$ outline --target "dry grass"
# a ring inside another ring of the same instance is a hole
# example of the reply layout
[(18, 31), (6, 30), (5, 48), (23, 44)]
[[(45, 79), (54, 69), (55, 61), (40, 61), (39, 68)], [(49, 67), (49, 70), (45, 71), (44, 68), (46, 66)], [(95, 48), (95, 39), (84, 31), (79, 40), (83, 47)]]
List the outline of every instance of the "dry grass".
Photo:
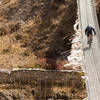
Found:
[(9, 0), (2, 0), (2, 4), (6, 4), (7, 3), (11, 1)]
[[(73, 25), (76, 19), (76, 13), (74, 10), (76, 9), (76, 5), (75, 0), (73, 1), (68, 1), (64, 2), (65, 0), (58, 2), (53, 1), (49, 6), (46, 1), (42, 0), (38, 1), (30, 0), (4, 0), (3, 3), (0, 8), (0, 22), (1, 20), (0, 29), (0, 48), (1, 46), (0, 52), (1, 56), (0, 57), (0, 67), (3, 68), (11, 68), (21, 66), (36, 66), (35, 62), (37, 58), (43, 58), (50, 59), (54, 60), (53, 65), (54, 65), (52, 69), (56, 69), (57, 62), (56, 64), (57, 59), (61, 57), (61, 52), (63, 52), (67, 50), (70, 51), (71, 47), (71, 41), (69, 41), (69, 39), (63, 39), (67, 34), (70, 39), (70, 36), (69, 34), (73, 34)], [(47, 65), (48, 63), (49, 67), (48, 68), (52, 67), (51, 60), (46, 60), (48, 61), (44, 64)], [(72, 3), (73, 8), (69, 9), (69, 7)], [(69, 16), (69, 15), (72, 10), (74, 14)], [(66, 27), (70, 27), (67, 30), (66, 32)], [(67, 56), (71, 53), (67, 54), (65, 58), (67, 58)], [(73, 22), (72, 23), (69, 24), (69, 22)], [(74, 2), (75, 4), (74, 6), (73, 4)], [(62, 66), (61, 64), (59, 67)], [(68, 20), (65, 19), (68, 18)]]

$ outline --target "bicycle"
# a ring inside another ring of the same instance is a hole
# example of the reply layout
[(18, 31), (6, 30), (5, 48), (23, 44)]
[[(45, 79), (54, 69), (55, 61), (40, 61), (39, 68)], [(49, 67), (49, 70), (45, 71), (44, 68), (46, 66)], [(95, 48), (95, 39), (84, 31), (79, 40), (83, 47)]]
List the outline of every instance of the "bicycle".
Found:
[(92, 41), (93, 39), (91, 34), (89, 34), (88, 41), (88, 43), (86, 43), (90, 46), (88, 47), (91, 48)]

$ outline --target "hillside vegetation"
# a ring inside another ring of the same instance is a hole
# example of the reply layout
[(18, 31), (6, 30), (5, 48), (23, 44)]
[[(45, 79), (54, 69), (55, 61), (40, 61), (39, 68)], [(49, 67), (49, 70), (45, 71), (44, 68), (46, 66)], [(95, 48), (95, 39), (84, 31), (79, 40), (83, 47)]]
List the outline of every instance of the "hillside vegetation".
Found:
[(95, 7), (96, 5), (97, 14), (99, 25), (100, 27), (100, 0), (95, 0)]
[(77, 11), (76, 0), (2, 0), (2, 2), (0, 6), (0, 53), (0, 67), (3, 68), (11, 69), (14, 67), (38, 67), (44, 67), (47, 69), (56, 69), (58, 65), (59, 66), (61, 66), (57, 69), (62, 69), (62, 64), (64, 64), (67, 59), (67, 57), (70, 53), (71, 45), (72, 38), (74, 33), (73, 26), (77, 17)]

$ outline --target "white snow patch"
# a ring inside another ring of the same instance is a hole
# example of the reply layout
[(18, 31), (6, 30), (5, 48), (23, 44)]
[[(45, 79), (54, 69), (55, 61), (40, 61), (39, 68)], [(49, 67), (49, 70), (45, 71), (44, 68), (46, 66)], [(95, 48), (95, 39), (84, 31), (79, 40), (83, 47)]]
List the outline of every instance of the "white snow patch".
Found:
[(84, 99), (82, 100), (89, 100), (86, 98)]
[(79, 25), (79, 23), (77, 20), (75, 26), (74, 24), (74, 29), (76, 33), (75, 32), (75, 36), (72, 42), (72, 49), (70, 57), (69, 55), (68, 58), (69, 63), (64, 65), (64, 67), (72, 66), (75, 70), (76, 69), (79, 67), (82, 67), (83, 63), (83, 56), (82, 45), (81, 32), (78, 28), (77, 30), (77, 25)]

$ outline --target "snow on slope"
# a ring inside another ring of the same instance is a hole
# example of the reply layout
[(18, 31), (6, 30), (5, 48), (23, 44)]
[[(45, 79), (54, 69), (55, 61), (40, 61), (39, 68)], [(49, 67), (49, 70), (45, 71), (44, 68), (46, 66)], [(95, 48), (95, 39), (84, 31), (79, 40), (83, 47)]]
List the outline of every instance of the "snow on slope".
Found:
[(70, 57), (69, 55), (68, 58), (69, 63), (64, 65), (64, 67), (72, 66), (74, 70), (75, 69), (80, 69), (82, 67), (83, 63), (83, 56), (82, 45), (81, 32), (79, 28), (77, 30), (77, 25), (79, 25), (79, 23), (77, 20), (75, 26), (74, 24), (74, 29), (76, 33), (74, 38), (72, 42), (72, 49)]

